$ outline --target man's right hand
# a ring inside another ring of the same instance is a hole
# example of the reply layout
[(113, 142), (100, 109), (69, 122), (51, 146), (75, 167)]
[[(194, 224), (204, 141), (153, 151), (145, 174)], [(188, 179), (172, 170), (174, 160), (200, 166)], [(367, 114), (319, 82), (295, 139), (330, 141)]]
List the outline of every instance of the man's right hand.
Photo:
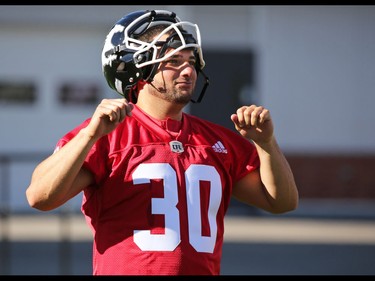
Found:
[(132, 115), (131, 112), (135, 106), (123, 98), (119, 99), (103, 99), (96, 109), (93, 115), (89, 124), (85, 129), (85, 133), (89, 135), (94, 138), (98, 139), (114, 130), (126, 117), (130, 117)]

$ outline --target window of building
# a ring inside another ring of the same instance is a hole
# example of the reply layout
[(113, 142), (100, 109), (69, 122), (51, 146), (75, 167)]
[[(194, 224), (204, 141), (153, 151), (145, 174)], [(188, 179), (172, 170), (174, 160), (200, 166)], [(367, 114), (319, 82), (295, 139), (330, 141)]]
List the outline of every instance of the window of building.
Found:
[(36, 100), (36, 87), (34, 83), (26, 82), (18, 82), (0, 81), (0, 105), (17, 104), (23, 105), (24, 104), (33, 104)]
[(58, 98), (60, 103), (67, 106), (74, 105), (72, 106), (81, 105), (93, 105), (98, 103), (100, 99), (101, 94), (101, 90), (99, 85), (94, 83), (80, 82), (66, 82), (62, 83), (58, 90)]

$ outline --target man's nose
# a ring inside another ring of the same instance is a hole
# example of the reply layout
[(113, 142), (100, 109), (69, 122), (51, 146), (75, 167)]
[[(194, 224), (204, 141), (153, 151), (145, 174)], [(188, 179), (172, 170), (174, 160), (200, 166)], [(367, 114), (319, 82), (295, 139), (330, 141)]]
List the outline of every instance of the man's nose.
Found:
[(181, 75), (189, 75), (189, 76), (195, 71), (195, 67), (188, 62), (186, 62), (182, 65), (181, 66)]

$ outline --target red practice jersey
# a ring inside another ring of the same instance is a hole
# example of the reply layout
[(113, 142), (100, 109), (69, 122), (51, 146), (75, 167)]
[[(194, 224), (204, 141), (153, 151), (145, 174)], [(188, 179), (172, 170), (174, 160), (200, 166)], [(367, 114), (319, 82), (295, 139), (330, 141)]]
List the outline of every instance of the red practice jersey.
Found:
[[(94, 174), (96, 183), (84, 189), (82, 211), (93, 233), (93, 275), (219, 275), (224, 231), (224, 216), (230, 202), (233, 184), (248, 173), (259, 167), (259, 158), (254, 145), (239, 134), (227, 128), (185, 113), (181, 122), (170, 119), (162, 121), (154, 120), (135, 106), (131, 117), (127, 117), (114, 131), (98, 140), (89, 153), (83, 166)], [(89, 123), (88, 119), (63, 137), (57, 144), (57, 148), (62, 147)]]

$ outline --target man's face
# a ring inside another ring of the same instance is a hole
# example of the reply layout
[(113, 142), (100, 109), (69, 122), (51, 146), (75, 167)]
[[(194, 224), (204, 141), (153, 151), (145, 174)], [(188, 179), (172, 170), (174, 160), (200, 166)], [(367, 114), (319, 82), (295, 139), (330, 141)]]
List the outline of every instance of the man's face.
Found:
[[(191, 100), (195, 86), (197, 75), (195, 67), (196, 63), (196, 57), (192, 49), (182, 49), (160, 63), (157, 71), (151, 84), (160, 93), (162, 98), (173, 102), (186, 104)], [(171, 48), (166, 51), (166, 55), (174, 50)], [(161, 40), (165, 40), (162, 37)]]

